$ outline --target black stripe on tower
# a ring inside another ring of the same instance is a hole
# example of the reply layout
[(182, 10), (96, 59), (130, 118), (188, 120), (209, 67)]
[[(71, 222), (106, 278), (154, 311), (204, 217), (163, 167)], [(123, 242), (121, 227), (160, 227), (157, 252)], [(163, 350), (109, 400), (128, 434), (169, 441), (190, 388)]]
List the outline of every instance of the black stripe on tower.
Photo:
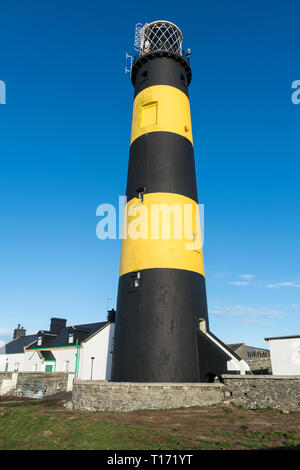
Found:
[(144, 134), (131, 143), (130, 151), (126, 194), (128, 201), (137, 196), (138, 189), (144, 188), (144, 193), (152, 193), (156, 192), (173, 193), (179, 194), (190, 198), (198, 203), (193, 146), (190, 141), (181, 135), (170, 132), (153, 132), (148, 134)]
[(135, 62), (132, 68), (131, 79), (135, 89), (135, 96), (145, 88), (156, 85), (169, 85), (177, 88), (184, 92), (188, 97), (188, 87), (191, 81), (191, 69), (189, 63), (181, 56), (170, 52), (162, 51), (144, 55)]
[(120, 381), (159, 382), (199, 382), (198, 333), (198, 314), (202, 311), (202, 317), (207, 318), (205, 279), (202, 275), (191, 271), (172, 269), (147, 269), (140, 272), (140, 288), (135, 288), (136, 273), (129, 273), (120, 277), (119, 282), (117, 313), (117, 327), (115, 333), (115, 345), (119, 345), (114, 351), (112, 374), (112, 380)]

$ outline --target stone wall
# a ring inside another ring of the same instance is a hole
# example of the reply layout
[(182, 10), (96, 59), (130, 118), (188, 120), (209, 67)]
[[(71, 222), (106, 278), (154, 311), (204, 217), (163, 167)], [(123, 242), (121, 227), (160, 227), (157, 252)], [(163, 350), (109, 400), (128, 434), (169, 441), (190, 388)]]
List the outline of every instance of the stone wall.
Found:
[(89, 411), (127, 411), (143, 409), (162, 409), (210, 405), (216, 403), (229, 403), (251, 409), (271, 407), (286, 411), (300, 411), (300, 376), (242, 375), (223, 375), (224, 384), (216, 383), (189, 383), (185, 384), (179, 383), (119, 383), (100, 381), (88, 381), (74, 380), (72, 400), (74, 409)]
[(217, 383), (208, 384), (204, 383), (188, 383), (184, 384), (180, 383), (122, 383), (99, 381), (88, 381), (74, 380), (72, 400), (75, 409), (87, 411), (127, 411), (143, 409), (162, 409), (184, 407), (209, 405), (220, 402), (224, 399), (224, 385)]
[(9, 372), (1, 372), (0, 375), (0, 396), (7, 394), (13, 389), (15, 388), (17, 376), (15, 373)]
[(270, 357), (266, 358), (261, 358), (247, 359), (247, 362), (252, 372), (256, 374), (259, 373), (260, 370), (264, 370), (262, 371), (268, 370), (267, 374), (272, 374), (271, 359)]
[(46, 396), (52, 395), (59, 392), (67, 391), (68, 385), (68, 374), (61, 372), (20, 372), (17, 379), (16, 390), (14, 390), (14, 395), (17, 390), (22, 390), (25, 385), (29, 384), (33, 385), (34, 384), (46, 385), (47, 389), (45, 395)]
[(0, 380), (11, 379), (12, 377), (12, 372), (0, 372)]
[(300, 411), (300, 376), (283, 376), (261, 375), (249, 375), (243, 376), (223, 375), (225, 400), (236, 405), (240, 405), (250, 409), (263, 408), (270, 407), (288, 411)]

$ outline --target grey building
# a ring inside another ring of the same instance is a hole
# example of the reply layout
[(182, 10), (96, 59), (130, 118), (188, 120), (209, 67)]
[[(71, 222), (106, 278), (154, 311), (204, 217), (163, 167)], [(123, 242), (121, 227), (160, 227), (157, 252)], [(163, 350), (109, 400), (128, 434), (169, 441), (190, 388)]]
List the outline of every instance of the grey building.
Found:
[(231, 348), (239, 357), (247, 362), (253, 374), (272, 374), (271, 360), (270, 355), (270, 351), (267, 349), (249, 346), (244, 343), (238, 343), (234, 344), (228, 344), (227, 346)]

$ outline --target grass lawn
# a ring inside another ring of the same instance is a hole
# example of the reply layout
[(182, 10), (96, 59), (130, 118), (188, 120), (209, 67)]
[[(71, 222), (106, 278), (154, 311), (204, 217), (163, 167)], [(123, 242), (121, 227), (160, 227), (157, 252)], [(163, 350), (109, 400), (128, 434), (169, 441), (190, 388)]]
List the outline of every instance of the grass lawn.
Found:
[(37, 450), (41, 449), (126, 450), (155, 449), (159, 450), (252, 449), (300, 449), (300, 413), (284, 414), (278, 410), (273, 409), (250, 411), (229, 405), (225, 405), (154, 411), (149, 410), (121, 413), (87, 412), (67, 411), (60, 400), (43, 400), (9, 399), (2, 397), (0, 401), (0, 450), (28, 449)]

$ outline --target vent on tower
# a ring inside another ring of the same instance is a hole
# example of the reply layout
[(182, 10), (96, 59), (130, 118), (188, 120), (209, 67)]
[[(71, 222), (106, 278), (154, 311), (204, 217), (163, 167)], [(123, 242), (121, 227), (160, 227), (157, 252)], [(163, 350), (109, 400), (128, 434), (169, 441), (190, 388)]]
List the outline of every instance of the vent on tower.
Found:
[(140, 56), (147, 54), (154, 51), (167, 51), (182, 55), (182, 34), (180, 30), (177, 26), (170, 22), (166, 21), (157, 21), (147, 24), (145, 24), (141, 31), (140, 42)]

